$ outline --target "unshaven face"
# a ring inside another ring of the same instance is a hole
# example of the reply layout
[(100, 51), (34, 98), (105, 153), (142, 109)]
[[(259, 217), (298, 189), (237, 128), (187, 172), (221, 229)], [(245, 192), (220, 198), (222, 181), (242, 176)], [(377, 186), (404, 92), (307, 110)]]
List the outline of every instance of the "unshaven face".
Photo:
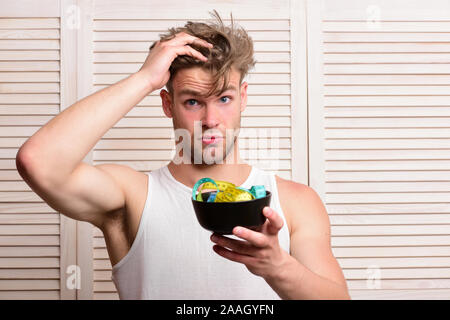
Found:
[(190, 135), (182, 139), (190, 139), (189, 157), (192, 163), (201, 164), (223, 163), (233, 149), (238, 136), (240, 127), (241, 113), (245, 108), (247, 100), (247, 82), (240, 83), (240, 73), (232, 68), (229, 74), (229, 81), (225, 90), (216, 96), (205, 96), (210, 89), (211, 77), (209, 72), (199, 67), (179, 70), (172, 80), (173, 94), (171, 95), (165, 90), (161, 91), (164, 111), (167, 116), (172, 118), (175, 131), (182, 129)]

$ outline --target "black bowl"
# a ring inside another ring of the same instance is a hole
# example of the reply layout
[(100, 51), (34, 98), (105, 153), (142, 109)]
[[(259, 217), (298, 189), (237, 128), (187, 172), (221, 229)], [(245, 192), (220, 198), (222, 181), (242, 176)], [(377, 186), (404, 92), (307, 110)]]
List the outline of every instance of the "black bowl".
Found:
[(234, 202), (206, 202), (211, 192), (206, 192), (202, 193), (203, 202), (191, 199), (197, 219), (201, 226), (206, 229), (221, 234), (231, 234), (234, 227), (239, 226), (254, 229), (264, 224), (266, 218), (263, 214), (262, 211), (265, 206), (270, 206), (271, 196), (271, 191), (266, 191), (266, 197), (246, 201)]

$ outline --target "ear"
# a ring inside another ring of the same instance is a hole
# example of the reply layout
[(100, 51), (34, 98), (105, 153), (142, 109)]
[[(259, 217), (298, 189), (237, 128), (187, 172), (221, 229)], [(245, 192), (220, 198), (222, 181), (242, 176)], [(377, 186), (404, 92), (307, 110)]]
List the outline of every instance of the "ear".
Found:
[(163, 110), (165, 114), (168, 118), (172, 118), (172, 98), (169, 92), (164, 89), (160, 90), (160, 96), (162, 100), (162, 104)]
[(244, 81), (241, 85), (240, 88), (240, 99), (241, 97), (240, 108), (240, 109), (242, 113), (245, 109), (247, 105), (247, 93), (248, 83)]

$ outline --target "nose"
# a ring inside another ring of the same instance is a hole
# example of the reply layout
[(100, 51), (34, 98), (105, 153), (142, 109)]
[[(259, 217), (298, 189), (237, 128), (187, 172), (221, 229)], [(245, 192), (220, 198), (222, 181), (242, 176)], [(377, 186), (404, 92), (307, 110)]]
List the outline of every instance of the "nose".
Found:
[(202, 121), (203, 126), (205, 126), (209, 128), (213, 128), (219, 125), (219, 116), (218, 111), (216, 107), (212, 105), (207, 105), (205, 109), (205, 112)]

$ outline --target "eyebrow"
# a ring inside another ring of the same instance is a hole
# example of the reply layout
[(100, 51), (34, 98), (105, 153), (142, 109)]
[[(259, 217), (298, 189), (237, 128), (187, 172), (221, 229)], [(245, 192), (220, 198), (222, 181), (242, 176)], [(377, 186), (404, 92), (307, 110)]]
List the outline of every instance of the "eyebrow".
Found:
[[(194, 96), (201, 97), (205, 96), (205, 94), (201, 92), (195, 90), (189, 89), (182, 89), (179, 93), (178, 95), (180, 96), (185, 95), (189, 95)], [(228, 91), (237, 91), (236, 87), (232, 85), (229, 86), (220, 92), (218, 96), (219, 96), (225, 92)]]

